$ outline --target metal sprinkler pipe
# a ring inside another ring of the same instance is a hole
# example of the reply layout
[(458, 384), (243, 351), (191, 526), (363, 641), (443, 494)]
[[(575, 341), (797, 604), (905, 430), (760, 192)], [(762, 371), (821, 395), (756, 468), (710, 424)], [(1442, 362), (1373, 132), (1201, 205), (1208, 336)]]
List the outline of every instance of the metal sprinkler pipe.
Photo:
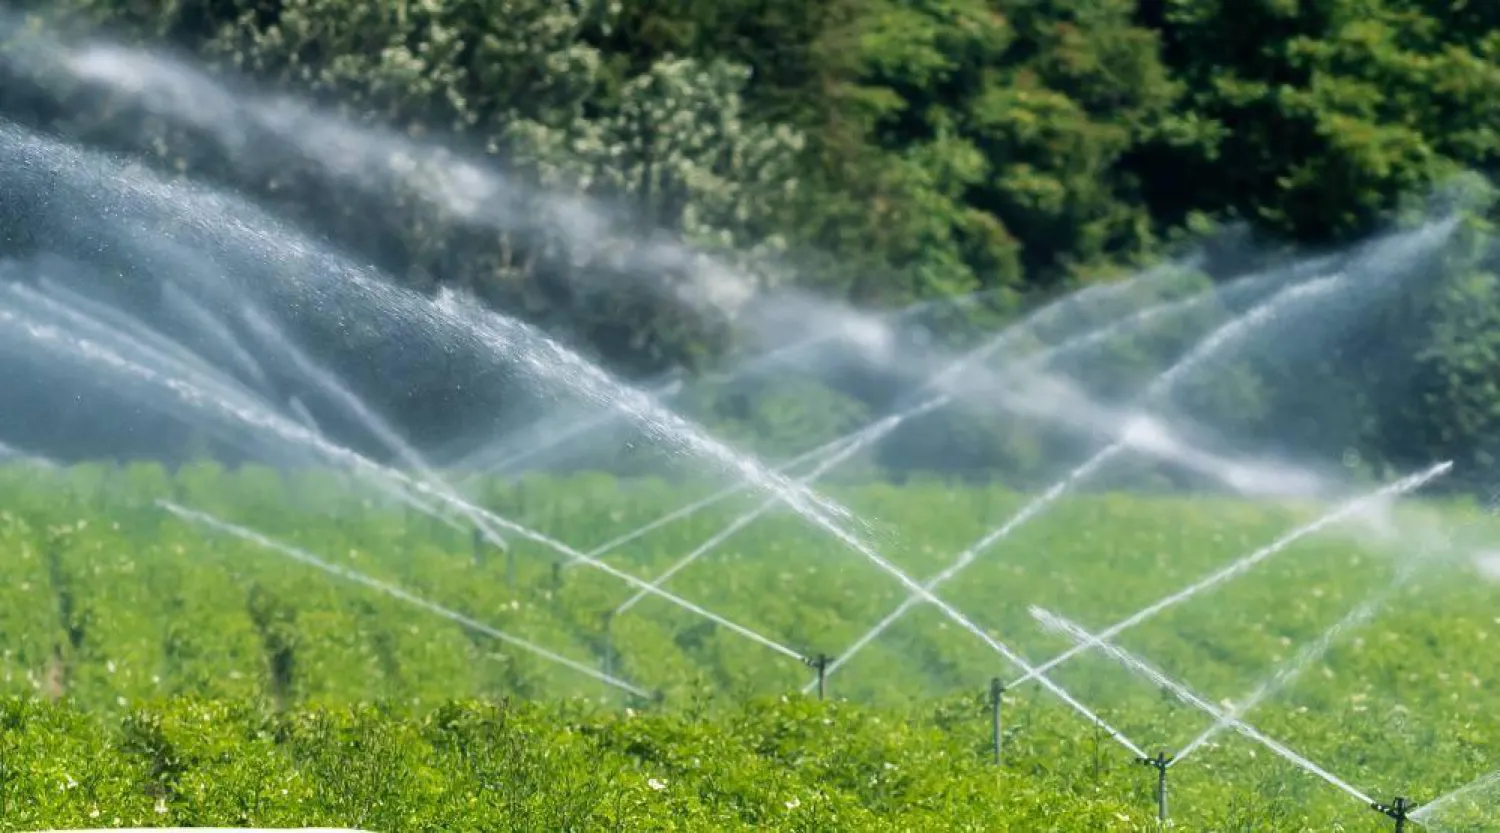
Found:
[(602, 660), (603, 672), (608, 675), (613, 675), (614, 655), (613, 637), (612, 632), (613, 610), (606, 610), (602, 616), (603, 644), (603, 655)]
[(832, 659), (826, 653), (819, 653), (811, 657), (804, 658), (804, 663), (813, 668), (817, 674), (817, 685), (818, 699), (823, 700), (826, 696), (826, 686), (827, 672)]
[(992, 731), (993, 761), (994, 765), (999, 766), (1002, 762), (1002, 705), (1005, 688), (1000, 677), (993, 677), (990, 682), (990, 696)]
[(1166, 824), (1168, 819), (1167, 790), (1166, 782), (1168, 769), (1173, 759), (1163, 751), (1154, 758), (1146, 757), (1137, 758), (1137, 763), (1155, 768), (1157, 772), (1156, 796), (1158, 809), (1158, 819), (1162, 824)]

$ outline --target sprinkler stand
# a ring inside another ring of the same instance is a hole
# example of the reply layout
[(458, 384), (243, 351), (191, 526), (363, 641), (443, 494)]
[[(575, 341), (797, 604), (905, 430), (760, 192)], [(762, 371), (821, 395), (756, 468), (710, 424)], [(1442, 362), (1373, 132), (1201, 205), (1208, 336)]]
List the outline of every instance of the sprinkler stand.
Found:
[(1396, 833), (1404, 833), (1406, 825), (1411, 813), (1416, 807), (1405, 798), (1397, 795), (1390, 806), (1378, 802), (1371, 804), (1371, 808), (1394, 820)]
[(471, 542), (473, 557), (473, 562), (476, 567), (483, 567), (485, 562), (485, 543), (482, 532), (476, 525), (471, 532)]
[(613, 663), (612, 626), (614, 610), (606, 610), (603, 615), (603, 674), (613, 677)]
[(804, 657), (803, 662), (817, 671), (817, 683), (818, 697), (821, 701), (826, 695), (826, 685), (827, 669), (832, 659), (825, 654), (820, 653), (810, 658)]
[(1136, 759), (1138, 763), (1155, 768), (1158, 772), (1156, 791), (1158, 810), (1158, 819), (1164, 825), (1168, 819), (1166, 774), (1172, 760), (1165, 752), (1159, 752), (1155, 758), (1145, 757)]
[(993, 763), (997, 766), (1002, 763), (1002, 702), (1005, 689), (1000, 677), (993, 677), (990, 682), (990, 699), (992, 726)]

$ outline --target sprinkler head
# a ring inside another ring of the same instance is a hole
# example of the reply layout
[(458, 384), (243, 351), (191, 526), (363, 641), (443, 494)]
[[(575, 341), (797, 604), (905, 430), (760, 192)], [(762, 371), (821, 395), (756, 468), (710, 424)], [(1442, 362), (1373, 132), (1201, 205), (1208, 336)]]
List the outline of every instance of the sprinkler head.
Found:
[(1398, 796), (1394, 798), (1392, 805), (1387, 805), (1376, 801), (1370, 805), (1372, 809), (1398, 821), (1408, 819), (1411, 812), (1416, 808), (1406, 798)]
[(1135, 759), (1137, 763), (1153, 767), (1163, 771), (1169, 766), (1173, 759), (1164, 752), (1159, 752), (1156, 757), (1139, 757)]

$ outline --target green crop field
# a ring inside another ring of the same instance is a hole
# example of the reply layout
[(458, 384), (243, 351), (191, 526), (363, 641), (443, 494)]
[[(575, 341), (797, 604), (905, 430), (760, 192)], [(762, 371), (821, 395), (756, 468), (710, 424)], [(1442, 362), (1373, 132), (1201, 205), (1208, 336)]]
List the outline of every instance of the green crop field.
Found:
[[(1003, 766), (991, 763), (989, 680), (1017, 678), (1018, 670), (931, 605), (919, 605), (829, 678), (826, 703), (800, 693), (813, 674), (805, 664), (659, 598), (647, 598), (604, 628), (606, 614), (635, 591), (589, 566), (560, 568), (556, 553), (519, 540), (508, 554), (392, 502), (371, 498), (334, 472), (83, 467), (58, 472), (22, 467), (0, 469), (0, 684), (11, 698), (0, 711), (0, 829), (34, 829), (51, 825), (336, 823), (384, 830), (601, 829), (1152, 829), (1155, 773), (1035, 682), (1005, 692)], [(1305, 538), (1232, 580), (1121, 633), (1115, 642), (1222, 708), (1243, 699), (1358, 605), (1395, 587), (1391, 599), (1243, 717), (1250, 724), (1374, 799), (1430, 800), (1496, 768), (1500, 726), (1493, 648), (1500, 639), (1500, 588), (1476, 577), (1461, 546), (1439, 548), (1419, 534), (1382, 537), (1370, 523), (1351, 522)], [(995, 546), (938, 594), (1033, 663), (1072, 645), (1033, 619), (1032, 604), (1099, 631), (1316, 517), (1319, 507), (1109, 493), (1069, 497)], [(773, 513), (747, 526), (663, 587), (802, 656), (838, 655), (902, 602), (907, 590), (871, 562), (790, 516)], [(1169, 771), (1169, 810), (1179, 828), (1209, 830), (1387, 830), (1390, 823), (1350, 796), (1230, 729)], [(873, 525), (864, 533), (894, 564), (923, 581), (1019, 508), (1028, 497), (996, 489), (917, 484), (829, 489)], [(481, 504), (585, 551), (703, 496), (703, 489), (598, 476), (488, 484)], [(1095, 651), (1058, 667), (1050, 677), (1145, 751), (1176, 753), (1214, 719)], [(602, 667), (656, 697), (635, 696), (410, 603), (161, 510), (159, 497), (255, 531), (595, 669)], [(604, 554), (605, 563), (648, 580), (764, 499), (746, 493)], [(1400, 529), (1485, 539), (1472, 507), (1413, 502), (1397, 510)], [(1457, 807), (1432, 820), (1441, 829), (1463, 829)]]

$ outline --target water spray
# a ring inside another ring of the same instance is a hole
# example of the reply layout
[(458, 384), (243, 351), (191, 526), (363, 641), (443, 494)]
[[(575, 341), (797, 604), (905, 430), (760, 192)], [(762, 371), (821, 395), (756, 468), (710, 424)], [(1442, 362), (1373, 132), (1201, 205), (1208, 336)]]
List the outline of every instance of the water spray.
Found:
[(0, 461), (8, 462), (18, 460), (26, 464), (53, 471), (59, 470), (63, 468), (60, 464), (53, 460), (30, 452), (24, 451), (6, 443), (0, 442)]
[[(1410, 475), (1365, 495), (1348, 501), (1329, 512), (1217, 571), (1127, 617), (1097, 634), (1098, 640), (1107, 640), (1155, 616), (1166, 609), (1186, 601), (1203, 592), (1221, 585), (1241, 575), (1305, 537), (1387, 499), (1416, 490), (1451, 471), (1452, 461), (1438, 464), (1424, 471)], [(1084, 641), (1039, 665), (1010, 684), (1009, 689), (1033, 679), (1041, 681), (1047, 672), (1090, 648), (1092, 642)]]
[[(1382, 592), (1358, 605), (1331, 626), (1317, 639), (1303, 646), (1296, 655), (1285, 663), (1268, 679), (1253, 690), (1250, 694), (1227, 710), (1226, 718), (1235, 719), (1247, 714), (1274, 692), (1290, 684), (1315, 662), (1325, 655), (1339, 636), (1348, 631), (1362, 626), (1375, 616), (1416, 572), (1414, 567), (1403, 566), (1388, 587)], [(1174, 764), (1185, 759), (1230, 726), (1229, 720), (1217, 720), (1187, 744), (1174, 757)]]
[[(300, 267), (305, 275), (324, 275), (329, 284), (301, 284), (302, 290), (354, 289), (367, 299), (383, 303), (388, 311), (438, 331), (450, 333), (514, 363), (523, 375), (565, 387), (604, 406), (617, 408), (666, 446), (698, 454), (768, 492), (779, 495), (795, 513), (840, 540), (905, 583), (914, 583), (841, 523), (855, 517), (846, 507), (799, 486), (712, 438), (699, 427), (664, 408), (644, 392), (623, 383), (535, 327), (459, 299), (451, 292), (443, 292), (435, 302), (389, 283), (379, 276), (327, 251), (240, 200), (206, 188), (190, 186), (124, 168), (101, 154), (87, 152), (25, 130), (0, 124), (0, 147), (24, 170), (69, 169), (68, 185), (78, 191), (86, 181), (94, 198), (133, 199), (222, 247), (226, 242), (284, 267)], [(434, 495), (475, 518), (481, 514), (470, 504), (445, 490)], [(437, 490), (379, 466), (375, 468), (429, 494)], [(77, 219), (53, 214), (52, 226), (64, 234)], [(956, 611), (944, 606), (945, 613), (965, 628), (978, 628)], [(492, 513), (483, 513), (487, 521), (521, 535), (519, 524), (500, 524)], [(138, 368), (152, 381), (161, 379), (148, 368)], [(326, 453), (333, 447), (322, 440), (319, 448)], [(350, 463), (349, 454), (333, 455)], [(801, 656), (781, 645), (790, 656)]]
[[(454, 464), (453, 468), (466, 469), (478, 469), (460, 479), (461, 484), (468, 485), (488, 475), (512, 475), (519, 464), (557, 449), (576, 439), (606, 427), (612, 423), (622, 419), (626, 416), (618, 411), (610, 410), (580, 419), (547, 439), (510, 454), (499, 455), (501, 442), (497, 442), (489, 449), (481, 449)], [(665, 399), (677, 395), (683, 388), (682, 380), (674, 380), (647, 393), (654, 398)]]
[[(809, 473), (798, 479), (798, 484), (809, 485), (861, 451), (873, 445), (898, 428), (905, 420), (918, 416), (932, 409), (931, 407), (909, 413), (890, 416), (864, 429), (834, 454), (825, 459)], [(721, 545), (733, 535), (776, 507), (780, 500), (772, 496), (754, 509), (735, 519), (698, 547), (675, 562), (650, 582), (651, 587), (659, 587), (679, 572)], [(618, 606), (615, 613), (623, 614), (641, 601), (648, 593), (642, 589)]]
[[(1257, 742), (1288, 762), (1336, 787), (1352, 797), (1366, 804), (1374, 804), (1373, 799), (1304, 756), (1300, 755), (1241, 720), (1231, 717), (1202, 697), (1130, 653), (1111, 642), (1107, 642), (1101, 634), (1093, 634), (1061, 616), (1034, 606), (1030, 609), (1034, 617), (1046, 627), (1063, 634), (1079, 643), (1095, 646), (1134, 672), (1173, 695), (1183, 702), (1199, 709), (1218, 721), (1224, 721), (1241, 734)], [(1163, 754), (1158, 756), (1163, 770), (1171, 764), (1171, 759)]]
[[(1243, 335), (1292, 303), (1327, 292), (1346, 280), (1341, 274), (1287, 288), (1215, 330), (1146, 388), (1142, 398), (1147, 403), (1168, 394), (1177, 383), (1233, 340)], [(959, 554), (949, 566), (929, 580), (924, 586), (930, 591), (951, 579), (967, 568), (985, 552), (1041, 513), (1065, 493), (1096, 473), (1125, 451), (1134, 448), (1157, 452), (1153, 444), (1143, 444), (1127, 426), (1117, 439), (1071, 471), (1059, 481), (1025, 505), (1010, 519)], [(898, 621), (921, 600), (913, 593), (870, 630), (860, 636), (835, 662), (832, 670), (836, 671)], [(1231, 481), (1237, 469), (1208, 465), (1209, 469)], [(1102, 330), (1079, 337), (1077, 341), (1081, 343), (1116, 325), (1109, 325)], [(1192, 458), (1199, 455), (1180, 453), (1175, 458)], [(1139, 418), (1129, 426), (1143, 425)], [(1033, 367), (1038, 361), (1024, 363)]]
[(388, 596), (447, 619), (465, 628), (493, 638), (569, 668), (603, 683), (643, 698), (651, 698), (650, 693), (623, 680), (606, 674), (462, 614), (417, 596), (399, 587), (345, 567), (330, 563), (299, 548), (272, 539), (253, 530), (233, 524), (203, 512), (187, 508), (167, 500), (158, 500), (156, 505), (181, 519), (213, 529), (255, 544), (334, 576), (368, 587)]
[[(659, 517), (654, 520), (599, 545), (587, 553), (590, 558), (598, 559), (660, 528), (685, 519), (709, 507), (750, 489), (750, 484), (741, 481), (699, 500)], [(859, 435), (857, 431), (850, 435), (836, 439), (805, 452), (776, 466), (775, 470), (783, 474), (801, 464), (838, 451)], [(564, 565), (564, 571), (582, 565), (580, 561), (571, 561)]]
[[(254, 429), (265, 430), (286, 441), (307, 447), (334, 461), (379, 478), (384, 482), (393, 482), (449, 504), (486, 522), (549, 548), (566, 557), (582, 560), (590, 566), (636, 587), (650, 587), (647, 583), (629, 574), (591, 558), (555, 539), (467, 502), (450, 493), (435, 491), (430, 485), (413, 479), (399, 471), (382, 466), (346, 448), (338, 446), (275, 414), (247, 411), (180, 380), (165, 376), (84, 339), (67, 336), (55, 328), (30, 323), (21, 316), (0, 309), (0, 323), (17, 326), (28, 337), (163, 388), (191, 407), (207, 406), (236, 421)], [(781, 654), (800, 661), (804, 658), (795, 650), (671, 593), (653, 587), (649, 592)]]
[[(1120, 294), (1137, 281), (1148, 281), (1162, 274), (1157, 271), (1118, 284), (1096, 285), (1037, 310), (1022, 320), (1000, 331), (978, 348), (959, 359), (939, 374), (956, 374), (983, 361), (1013, 343), (1021, 333), (1057, 315), (1071, 298), (1074, 304), (1080, 296), (1106, 297)], [(1069, 339), (1023, 360), (1023, 367), (1036, 367), (1062, 354), (1092, 346), (1160, 316), (1183, 311), (1211, 299), (1213, 292), (1202, 292), (1187, 299), (1161, 304)], [(598, 558), (665, 525), (681, 520), (749, 488), (749, 484), (738, 483), (668, 514), (596, 547), (588, 555)], [(777, 466), (775, 470), (783, 472), (796, 465), (834, 453), (847, 444), (858, 440), (871, 426), (866, 426), (801, 454)], [(944, 407), (953, 400), (949, 395), (939, 395), (890, 415), (905, 420), (924, 410)], [(1271, 280), (1277, 272), (1243, 278), (1246, 285)], [(1318, 271), (1329, 258), (1307, 266), (1307, 271)], [(577, 566), (577, 562), (570, 562), (565, 569)], [(811, 691), (811, 682), (803, 691)]]
[(1407, 808), (1407, 819), (1422, 824), (1431, 824), (1430, 820), (1435, 816), (1441, 816), (1443, 810), (1466, 796), (1471, 796), (1477, 793), (1487, 793), (1500, 783), (1500, 769), (1481, 776), (1456, 789), (1452, 790), (1414, 810)]

